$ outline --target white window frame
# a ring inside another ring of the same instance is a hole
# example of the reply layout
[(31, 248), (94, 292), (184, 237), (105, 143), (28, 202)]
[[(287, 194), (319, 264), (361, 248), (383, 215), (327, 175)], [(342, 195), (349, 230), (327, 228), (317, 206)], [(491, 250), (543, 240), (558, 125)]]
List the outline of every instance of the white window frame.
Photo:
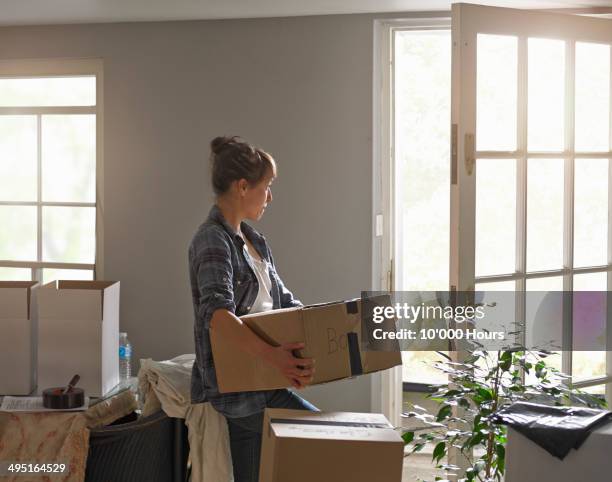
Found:
[[(387, 19), (378, 19), (374, 21), (373, 96), (373, 161), (372, 192), (373, 196), (372, 213), (372, 290), (377, 291), (393, 290), (394, 271), (393, 266), (394, 240), (394, 180), (393, 165), (394, 161), (393, 60), (393, 32), (400, 30), (435, 30), (450, 29), (451, 23), (450, 12), (440, 12), (439, 16), (429, 16), (421, 18)], [(402, 371), (400, 366), (372, 375), (371, 407), (373, 411), (382, 412), (394, 426), (400, 426), (403, 394)]]
[[(104, 206), (103, 173), (104, 145), (103, 128), (104, 124), (103, 109), (103, 61), (99, 59), (30, 59), (26, 60), (0, 60), (0, 78), (23, 78), (82, 76), (96, 76), (96, 106), (0, 107), (0, 115), (18, 115), (28, 114), (37, 116), (38, 129), (37, 170), (37, 200), (32, 202), (22, 202), (0, 201), (1, 206), (37, 206), (37, 261), (22, 261), (0, 260), (0, 267), (11, 268), (31, 268), (31, 280), (42, 282), (42, 272), (43, 268), (68, 269), (82, 269), (93, 270), (93, 279), (104, 279)], [(95, 203), (67, 202), (42, 202), (41, 153), (40, 149), (41, 139), (41, 116), (45, 114), (92, 114), (96, 116), (96, 186)], [(42, 209), (45, 206), (96, 207), (95, 259), (93, 264), (77, 263), (46, 262), (42, 261)]]

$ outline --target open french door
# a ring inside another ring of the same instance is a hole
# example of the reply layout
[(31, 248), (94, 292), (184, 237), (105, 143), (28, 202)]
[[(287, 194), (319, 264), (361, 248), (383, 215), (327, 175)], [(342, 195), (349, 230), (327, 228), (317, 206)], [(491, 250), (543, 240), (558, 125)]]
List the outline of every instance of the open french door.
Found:
[[(461, 4), (452, 6), (452, 101), (451, 243), (450, 270), (451, 290), (515, 290), (518, 299), (528, 291), (608, 291), (612, 285), (612, 168), (612, 123), (611, 92), (612, 20), (581, 16)], [(612, 367), (606, 351), (582, 352), (563, 351), (559, 368), (572, 375), (574, 385), (597, 392), (607, 389), (609, 398)], [(571, 346), (572, 314), (564, 313), (564, 346)], [(605, 335), (609, 341), (612, 327), (608, 327)]]

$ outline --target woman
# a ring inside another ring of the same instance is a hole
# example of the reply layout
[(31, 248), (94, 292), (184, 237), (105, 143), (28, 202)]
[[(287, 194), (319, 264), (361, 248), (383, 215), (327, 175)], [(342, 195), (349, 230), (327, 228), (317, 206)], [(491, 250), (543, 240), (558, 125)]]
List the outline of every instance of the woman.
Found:
[(279, 370), (293, 387), (302, 388), (312, 381), (315, 360), (295, 357), (292, 352), (305, 347), (301, 340), (276, 347), (269, 345), (252, 332), (238, 317), (250, 313), (302, 305), (286, 288), (277, 274), (271, 252), (264, 237), (243, 220), (258, 221), (272, 199), (270, 187), (276, 175), (275, 160), (267, 153), (235, 138), (217, 137), (211, 143), (212, 183), (216, 198), (206, 221), (197, 229), (189, 248), (190, 275), (195, 316), (196, 361), (192, 374), (192, 403), (210, 402), (214, 408), (227, 418), (235, 482), (254, 482), (258, 480), (263, 412), (266, 407), (318, 410), (312, 405), (287, 389), (219, 394), (209, 334), (213, 330), (235, 343), (236, 350), (244, 350), (262, 359)]

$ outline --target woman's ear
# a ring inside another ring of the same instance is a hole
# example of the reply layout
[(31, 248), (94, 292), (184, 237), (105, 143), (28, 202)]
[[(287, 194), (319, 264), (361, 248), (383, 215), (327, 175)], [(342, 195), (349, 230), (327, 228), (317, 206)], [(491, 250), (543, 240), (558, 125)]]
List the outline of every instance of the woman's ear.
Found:
[(238, 181), (237, 186), (238, 188), (238, 192), (240, 196), (244, 196), (245, 195), (249, 185), (247, 180), (243, 178)]

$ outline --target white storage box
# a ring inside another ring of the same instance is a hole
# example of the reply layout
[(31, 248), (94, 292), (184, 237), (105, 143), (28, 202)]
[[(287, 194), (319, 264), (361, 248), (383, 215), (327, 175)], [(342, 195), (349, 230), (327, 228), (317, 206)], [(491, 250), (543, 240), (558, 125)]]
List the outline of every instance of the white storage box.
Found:
[(505, 482), (587, 482), (609, 480), (608, 475), (612, 470), (612, 463), (610, 457), (610, 447), (612, 443), (612, 424), (607, 424), (593, 430), (578, 450), (572, 449), (563, 460), (559, 460), (544, 449), (512, 428), (508, 427), (508, 441), (506, 449), (506, 465)]
[(29, 281), (0, 281), (0, 395), (29, 395), (36, 387), (36, 330), (37, 326), (36, 303), (37, 282)]
[(101, 397), (119, 383), (119, 364), (118, 359), (119, 337), (119, 307), (120, 283), (113, 281), (57, 281), (42, 286), (39, 290), (38, 389), (40, 393), (47, 388), (66, 385), (75, 373), (80, 375), (79, 387), (84, 389), (86, 396)]

